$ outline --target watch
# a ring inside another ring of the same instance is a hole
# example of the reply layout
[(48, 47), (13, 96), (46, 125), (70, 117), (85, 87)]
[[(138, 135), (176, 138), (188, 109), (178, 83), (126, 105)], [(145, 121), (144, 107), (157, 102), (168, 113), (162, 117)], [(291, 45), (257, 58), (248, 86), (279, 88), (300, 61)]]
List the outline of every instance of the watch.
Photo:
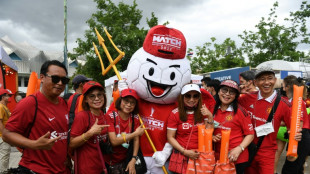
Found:
[(137, 161), (139, 158), (138, 156), (132, 156), (133, 159), (134, 157)]

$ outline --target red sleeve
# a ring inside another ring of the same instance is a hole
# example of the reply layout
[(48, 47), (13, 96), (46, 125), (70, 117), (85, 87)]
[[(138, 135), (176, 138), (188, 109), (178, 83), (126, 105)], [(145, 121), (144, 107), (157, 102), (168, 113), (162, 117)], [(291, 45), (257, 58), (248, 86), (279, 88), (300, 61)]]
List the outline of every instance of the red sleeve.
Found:
[(202, 88), (200, 88), (201, 93), (202, 97), (202, 101), (204, 105), (205, 104), (207, 108), (208, 108), (211, 113), (213, 112), (214, 108), (216, 103), (212, 95), (206, 90)]
[(247, 113), (246, 112), (246, 116), (239, 108), (237, 113), (239, 117), (239, 119), (238, 119), (240, 124), (241, 124), (244, 136), (245, 135), (254, 134), (254, 131), (250, 116), (249, 117)]
[(89, 119), (88, 111), (82, 111), (78, 113), (77, 113), (75, 117), (74, 121), (71, 128), (71, 136), (74, 137), (81, 135), (87, 131), (87, 130), (91, 128), (90, 117)]
[(13, 111), (5, 127), (7, 129), (10, 131), (18, 133), (22, 135), (27, 136), (27, 132), (28, 133), (30, 128), (30, 124), (34, 121), (34, 117), (36, 108), (36, 102), (34, 98), (35, 97), (29, 96), (20, 101), (16, 106), (16, 107)]
[(177, 109), (174, 109), (170, 114), (168, 118), (167, 128), (176, 129), (177, 129), (177, 124), (179, 119), (178, 117), (179, 113), (178, 115), (177, 112), (178, 114)]

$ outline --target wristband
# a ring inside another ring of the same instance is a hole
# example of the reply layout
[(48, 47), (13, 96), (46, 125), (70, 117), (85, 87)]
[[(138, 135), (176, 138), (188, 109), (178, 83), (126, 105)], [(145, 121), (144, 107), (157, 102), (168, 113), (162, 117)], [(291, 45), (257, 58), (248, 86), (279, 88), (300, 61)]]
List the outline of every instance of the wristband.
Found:
[(82, 137), (85, 143), (86, 141), (87, 143), (88, 139), (85, 139), (85, 132), (84, 134), (83, 132)]
[(243, 153), (244, 150), (244, 146), (243, 148), (240, 144), (239, 146), (241, 149)]
[(132, 158), (133, 158), (137, 160), (138, 160), (138, 156), (132, 156)]
[(126, 138), (126, 133), (122, 133), (121, 135), (122, 135), (124, 142), (125, 143), (127, 143)]
[(214, 119), (212, 122), (207, 121), (208, 124), (213, 124), (214, 123)]

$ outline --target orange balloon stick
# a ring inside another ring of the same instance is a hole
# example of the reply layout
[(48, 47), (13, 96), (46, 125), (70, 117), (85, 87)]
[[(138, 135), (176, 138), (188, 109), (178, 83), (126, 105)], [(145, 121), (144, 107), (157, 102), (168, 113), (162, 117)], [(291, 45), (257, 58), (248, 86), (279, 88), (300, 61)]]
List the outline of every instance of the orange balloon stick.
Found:
[(198, 125), (198, 152), (205, 152), (204, 135), (205, 125)]
[(206, 152), (212, 152), (213, 148), (212, 150), (212, 137), (214, 129), (212, 128), (207, 128), (209, 129), (204, 129), (205, 133), (204, 139), (205, 151)]
[(228, 159), (228, 154), (229, 142), (230, 134), (231, 130), (230, 129), (226, 130), (227, 129), (222, 129), (221, 134), (221, 142), (220, 157), (219, 162), (222, 163), (227, 163)]

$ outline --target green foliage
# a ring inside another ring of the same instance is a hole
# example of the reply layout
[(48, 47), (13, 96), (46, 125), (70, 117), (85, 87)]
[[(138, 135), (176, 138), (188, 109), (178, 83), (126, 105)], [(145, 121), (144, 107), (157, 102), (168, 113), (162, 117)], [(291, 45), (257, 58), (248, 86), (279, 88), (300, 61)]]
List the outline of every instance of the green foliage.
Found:
[[(76, 74), (83, 74), (94, 79), (104, 85), (104, 80), (116, 74), (112, 70), (103, 78), (99, 59), (96, 55), (92, 43), (94, 42), (97, 46), (104, 64), (105, 68), (110, 64), (101, 46), (99, 46), (97, 37), (95, 31), (96, 27), (98, 31), (101, 34), (110, 53), (114, 60), (118, 55), (117, 51), (115, 50), (104, 32), (104, 27), (106, 27), (114, 42), (119, 49), (125, 53), (125, 57), (117, 63), (117, 67), (119, 71), (124, 71), (127, 67), (129, 61), (134, 52), (138, 50), (143, 44), (144, 39), (147, 33), (148, 29), (140, 28), (138, 27), (142, 18), (142, 11), (138, 9), (135, 0), (131, 6), (121, 2), (117, 6), (110, 0), (94, 0), (97, 4), (97, 10), (86, 23), (90, 26), (85, 32), (86, 41), (79, 38), (77, 39), (78, 47), (73, 49), (75, 53), (70, 53), (68, 54), (71, 59), (76, 59), (80, 56), (86, 56), (86, 61), (85, 65), (79, 65)], [(152, 12), (150, 19), (147, 19), (147, 23), (150, 28), (158, 24), (158, 20)]]
[(297, 61), (301, 58), (305, 58), (305, 53), (296, 48), (301, 44), (309, 44), (309, 33), (306, 26), (306, 22), (310, 15), (310, 5), (306, 1), (302, 3), (300, 10), (295, 12), (291, 12), (290, 17), (285, 19), (285, 21), (291, 23), (288, 25), (281, 25), (277, 23), (276, 9), (278, 6), (278, 2), (274, 3), (268, 18), (266, 20), (263, 16), (259, 23), (255, 26), (258, 30), (257, 32), (251, 31), (245, 31), (241, 34), (239, 36), (243, 41), (241, 49), (244, 54), (248, 56), (249, 60), (249, 65), (254, 67), (263, 62), (271, 60), (281, 60), (288, 57), (292, 61)]
[[(192, 72), (193, 74), (209, 72), (236, 67), (241, 67), (246, 65), (246, 64), (240, 50), (236, 47), (235, 41), (234, 41), (229, 38), (226, 39), (223, 43), (219, 44), (216, 43), (216, 38), (212, 37), (210, 42), (206, 42), (203, 46), (196, 46), (195, 55), (194, 57), (187, 56), (187, 57), (191, 62), (191, 66)], [(189, 53), (193, 51), (192, 49), (189, 49), (188, 52)]]

